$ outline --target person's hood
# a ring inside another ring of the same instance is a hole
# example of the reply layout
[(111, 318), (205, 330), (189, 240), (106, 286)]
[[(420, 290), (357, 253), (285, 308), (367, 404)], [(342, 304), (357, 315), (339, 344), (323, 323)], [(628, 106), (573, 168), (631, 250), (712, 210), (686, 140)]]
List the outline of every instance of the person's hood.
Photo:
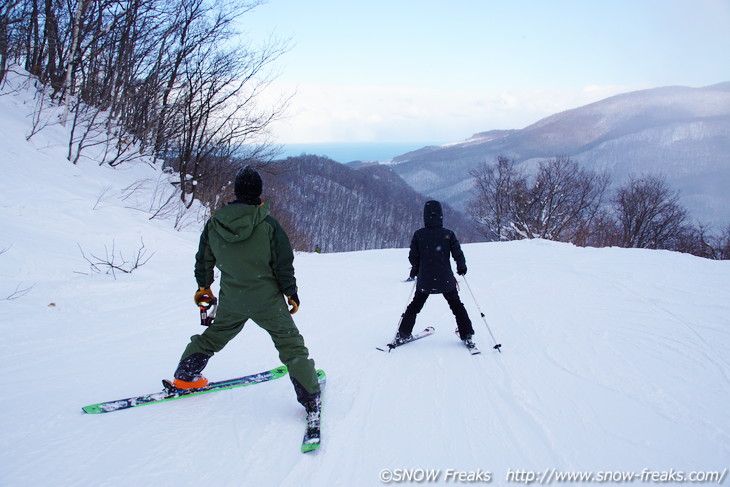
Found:
[(242, 241), (248, 239), (251, 235), (255, 227), (262, 222), (269, 214), (269, 207), (268, 203), (263, 203), (259, 206), (237, 203), (233, 203), (225, 206), (215, 212), (211, 219), (212, 229), (227, 241), (232, 242)]
[(443, 211), (440, 202), (432, 200), (425, 203), (424, 208), (424, 224), (426, 228), (439, 228), (443, 227)]

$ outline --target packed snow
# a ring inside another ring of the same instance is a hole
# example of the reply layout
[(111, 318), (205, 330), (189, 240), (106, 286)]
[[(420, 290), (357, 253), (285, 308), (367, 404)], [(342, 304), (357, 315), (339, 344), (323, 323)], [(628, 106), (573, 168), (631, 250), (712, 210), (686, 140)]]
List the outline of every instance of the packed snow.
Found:
[[(0, 486), (63, 486), (375, 486), (390, 482), (444, 484), (556, 482), (559, 475), (583, 473), (611, 483), (635, 474), (634, 483), (672, 482), (680, 474), (717, 484), (727, 478), (730, 457), (730, 264), (666, 251), (581, 248), (542, 240), (464, 245), (469, 270), (460, 293), (470, 313), (482, 355), (471, 356), (454, 334), (455, 322), (443, 298), (432, 295), (418, 319), (416, 329), (434, 325), (436, 334), (388, 353), (375, 350), (390, 340), (414, 286), (403, 279), (408, 275), (407, 248), (335, 254), (296, 253), (295, 264), (302, 306), (294, 317), (318, 366), (327, 371), (321, 448), (316, 453), (300, 454), (305, 417), (288, 379), (101, 415), (83, 414), (81, 406), (161, 390), (160, 379), (170, 377), (190, 336), (202, 331), (192, 298), (195, 288), (193, 265), (201, 222), (195, 214), (182, 223), (177, 216), (149, 219), (166, 175), (143, 160), (112, 169), (86, 157), (74, 166), (65, 159), (65, 129), (53, 123), (27, 141), (33, 104), (26, 91), (0, 96), (0, 252), (0, 309), (3, 341), (0, 347)], [(211, 360), (205, 375), (215, 381), (261, 371), (280, 365), (267, 334), (250, 322), (239, 336)], [(143, 253), (141, 265), (130, 273), (95, 271), (88, 260), (105, 258), (127, 266)], [(503, 348), (494, 350), (487, 324)]]

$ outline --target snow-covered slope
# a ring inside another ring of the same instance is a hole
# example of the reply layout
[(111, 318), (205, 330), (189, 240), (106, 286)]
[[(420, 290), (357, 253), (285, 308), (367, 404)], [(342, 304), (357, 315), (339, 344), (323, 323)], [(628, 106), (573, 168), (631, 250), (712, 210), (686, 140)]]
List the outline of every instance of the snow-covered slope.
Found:
[[(457, 484), (447, 470), (471, 473), (474, 480), (491, 478), (493, 486), (529, 478), (533, 471), (553, 476), (563, 472), (614, 473), (725, 471), (730, 465), (730, 303), (730, 264), (668, 252), (618, 249), (587, 249), (543, 241), (465, 245), (469, 285), (504, 353), (491, 350), (491, 338), (463, 281), (461, 294), (472, 317), (483, 354), (471, 357), (454, 336), (454, 321), (443, 298), (434, 295), (427, 304), (416, 326), (435, 325), (436, 335), (388, 354), (374, 350), (390, 339), (413, 288), (402, 280), (408, 273), (407, 249), (396, 249), (336, 254), (298, 254), (295, 263), (303, 306), (295, 318), (319, 367), (328, 371), (322, 446), (314, 455), (299, 453), (304, 417), (288, 379), (100, 416), (84, 415), (80, 408), (87, 404), (159, 390), (161, 378), (170, 376), (190, 335), (201, 332), (192, 298), (195, 287), (192, 271), (198, 235), (194, 224), (175, 232), (172, 220), (150, 219), (141, 203), (152, 198), (152, 185), (140, 187), (131, 206), (124, 189), (140, 181), (158, 181), (159, 171), (143, 163), (112, 170), (84, 160), (76, 167), (65, 161), (60, 127), (50, 127), (27, 142), (22, 96), (0, 97), (0, 251), (0, 299), (27, 289), (21, 298), (0, 300), (2, 341), (0, 347), (0, 486), (201, 486), (378, 486), (384, 480), (434, 474), (442, 485)], [(206, 375), (215, 380), (268, 369), (279, 364), (267, 334), (252, 323), (207, 366)], [(93, 273), (80, 251), (101, 256), (114, 249), (128, 257), (139, 251), (142, 240), (150, 260), (130, 274)]]

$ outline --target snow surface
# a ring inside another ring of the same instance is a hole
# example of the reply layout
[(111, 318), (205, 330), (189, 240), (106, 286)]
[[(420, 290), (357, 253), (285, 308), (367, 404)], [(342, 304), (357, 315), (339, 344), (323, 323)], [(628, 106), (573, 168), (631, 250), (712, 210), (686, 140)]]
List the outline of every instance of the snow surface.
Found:
[[(305, 418), (288, 379), (103, 415), (83, 415), (81, 406), (160, 390), (160, 378), (170, 377), (189, 336), (202, 331), (193, 301), (193, 264), (200, 224), (175, 231), (172, 219), (151, 219), (142, 202), (154, 199), (155, 184), (141, 185), (130, 204), (128, 186), (165, 179), (158, 170), (146, 163), (129, 164), (115, 170), (85, 159), (76, 167), (65, 160), (64, 128), (53, 124), (28, 141), (30, 98), (22, 92), (0, 97), (0, 225), (0, 323), (3, 339), (0, 346), (0, 486), (60, 486), (378, 486), (386, 478), (438, 469), (438, 484), (482, 483), (486, 471), (494, 486), (519, 481), (516, 472), (558, 472), (725, 471), (730, 465), (730, 264), (662, 251), (581, 248), (544, 241), (465, 245), (470, 285), (504, 353), (491, 350), (491, 338), (462, 279), (462, 295), (473, 321), (482, 355), (470, 356), (454, 335), (454, 321), (443, 298), (433, 295), (418, 320), (417, 327), (435, 326), (435, 335), (387, 354), (374, 349), (390, 340), (411, 292), (406, 248), (325, 255), (297, 253), (295, 264), (303, 307), (295, 317), (317, 364), (328, 372), (321, 449), (312, 455), (299, 453)], [(267, 335), (252, 322), (207, 366), (207, 377), (218, 380), (270, 369), (280, 363)], [(150, 260), (130, 274), (93, 273), (81, 252), (103, 256), (113, 250), (128, 260), (144, 242)], [(473, 474), (461, 483), (446, 475), (448, 469)]]

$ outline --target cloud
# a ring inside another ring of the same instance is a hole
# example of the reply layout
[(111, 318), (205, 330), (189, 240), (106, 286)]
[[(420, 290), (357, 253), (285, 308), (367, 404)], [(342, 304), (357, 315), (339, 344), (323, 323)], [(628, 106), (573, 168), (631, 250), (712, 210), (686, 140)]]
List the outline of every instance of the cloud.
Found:
[(446, 142), (466, 139), (475, 133), (495, 129), (521, 128), (552, 114), (600, 100), (612, 95), (639, 88), (591, 85), (576, 89), (525, 91), (465, 91), (403, 86), (373, 85), (337, 85), (276, 83), (269, 88), (273, 97), (294, 93), (288, 118), (271, 128), (280, 143), (347, 142), (397, 142), (420, 141)]

